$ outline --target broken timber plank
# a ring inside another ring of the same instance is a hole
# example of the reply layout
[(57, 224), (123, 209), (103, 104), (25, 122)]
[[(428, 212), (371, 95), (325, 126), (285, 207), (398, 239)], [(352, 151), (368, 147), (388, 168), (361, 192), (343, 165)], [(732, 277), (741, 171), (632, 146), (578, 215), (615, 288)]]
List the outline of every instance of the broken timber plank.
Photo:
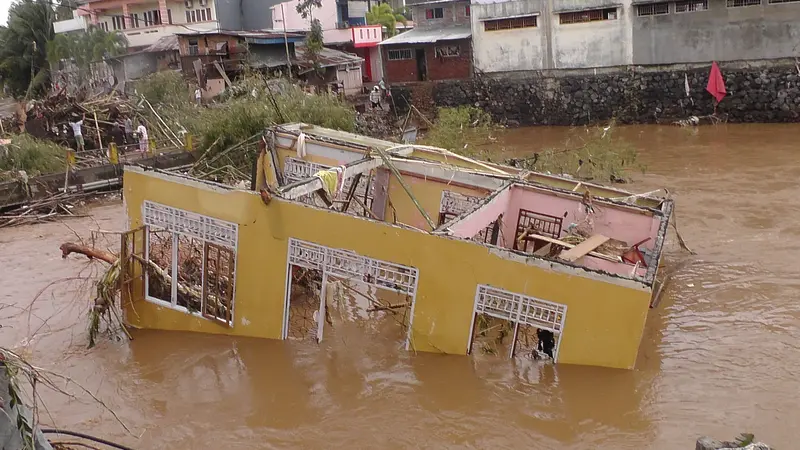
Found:
[(233, 85), (227, 75), (218, 61), (214, 61), (214, 65), (217, 70), (220, 74), (226, 83), (229, 88)]
[[(567, 249), (571, 249), (575, 247), (575, 245), (556, 239), (546, 236), (535, 234), (530, 234), (524, 239), (531, 240), (535, 239), (544, 241), (563, 247)], [(596, 252), (591, 250), (587, 255), (612, 262), (622, 262), (621, 258)]]
[(590, 236), (590, 237), (576, 246), (561, 254), (559, 258), (566, 261), (573, 262), (595, 250), (595, 249), (609, 240), (610, 238), (599, 234)]

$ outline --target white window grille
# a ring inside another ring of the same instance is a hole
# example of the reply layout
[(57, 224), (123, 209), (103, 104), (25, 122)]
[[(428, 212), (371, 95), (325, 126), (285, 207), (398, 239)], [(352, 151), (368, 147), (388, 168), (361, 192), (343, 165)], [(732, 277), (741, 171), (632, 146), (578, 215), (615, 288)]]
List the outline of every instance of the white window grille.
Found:
[[(332, 248), (290, 237), (287, 262), (287, 287), (285, 295), (284, 323), (282, 335), (284, 339), (288, 338), (290, 315), (292, 265), (305, 268), (320, 270), (322, 274), (322, 289), (321, 298), (325, 298), (325, 285), (329, 276), (341, 277), (349, 279), (355, 279), (369, 285), (407, 295), (411, 302), (411, 309), (405, 348), (409, 349), (414, 313), (415, 299), (419, 274), (418, 269), (411, 267), (362, 256), (352, 251)], [(324, 320), (319, 322), (319, 327), (317, 331), (317, 341), (322, 339)], [(325, 301), (320, 303), (318, 318), (325, 317)]]
[(566, 313), (568, 306), (510, 292), (484, 285), (479, 285), (476, 294), (475, 312), (521, 324), (525, 324), (541, 329), (545, 329), (558, 334), (563, 331)]
[(800, 2), (800, 0), (768, 0), (768, 3), (771, 4), (789, 3)]
[(413, 59), (413, 54), (411, 49), (400, 49), (396, 50), (388, 50), (388, 60), (409, 60)]
[(669, 14), (669, 3), (658, 3), (638, 5), (637, 8), (637, 15), (641, 16), (664, 15)]
[[(687, 1), (680, 1), (675, 3), (675, 12), (678, 13), (692, 12), (703, 11), (708, 10), (708, 0), (689, 0)], [(800, 1), (800, 0), (792, 0), (795, 1)]]
[(351, 251), (335, 249), (296, 239), (290, 237), (289, 248), (289, 263), (301, 267), (313, 269), (321, 269), (332, 275), (350, 278), (357, 278), (361, 281), (382, 288), (411, 295), (415, 294), (418, 275), (418, 269), (363, 256)]
[(739, 7), (754, 6), (761, 5), (761, 0), (727, 0), (727, 7), (731, 8), (735, 7)]
[[(162, 268), (170, 275), (173, 282), (167, 285), (167, 292), (160, 294), (163, 298), (153, 297), (151, 293), (150, 271), (145, 274), (145, 299), (175, 309), (222, 322), (228, 326), (233, 326), (233, 315), (235, 295), (236, 259), (238, 236), (238, 225), (225, 221), (146, 200), (142, 206), (143, 221), (148, 230), (145, 248), (145, 258), (151, 261), (151, 230), (158, 233), (169, 232), (166, 239), (159, 243), (166, 246), (170, 256), (160, 254), (167, 266)], [(179, 261), (192, 252), (202, 252), (202, 260), (200, 288), (199, 309), (196, 304), (189, 308), (190, 304), (180, 304), (177, 281), (181, 279)], [(209, 275), (214, 282), (209, 284)], [(180, 250), (184, 244), (187, 248)], [(213, 266), (209, 267), (209, 260)]]
[[(331, 166), (307, 161), (291, 157), (287, 157), (284, 162), (284, 169), (283, 173), (286, 179), (286, 184), (310, 178), (319, 171), (331, 169)], [(362, 177), (359, 183), (356, 187), (355, 196), (363, 200), (366, 194), (366, 206), (371, 207), (374, 190), (372, 183), (368, 183), (366, 177)], [(352, 177), (345, 180), (341, 195), (336, 198), (344, 201), (355, 178)], [(365, 215), (366, 211), (360, 211), (360, 206), (356, 202), (352, 202), (348, 209), (348, 212)], [(312, 192), (301, 197), (299, 200), (308, 204), (316, 204), (316, 200)], [(366, 193), (368, 184), (370, 185), (370, 193)]]
[(143, 219), (145, 225), (152, 226), (204, 240), (219, 245), (235, 249), (237, 245), (238, 225), (210, 217), (176, 208), (163, 205), (146, 200), (143, 206)]

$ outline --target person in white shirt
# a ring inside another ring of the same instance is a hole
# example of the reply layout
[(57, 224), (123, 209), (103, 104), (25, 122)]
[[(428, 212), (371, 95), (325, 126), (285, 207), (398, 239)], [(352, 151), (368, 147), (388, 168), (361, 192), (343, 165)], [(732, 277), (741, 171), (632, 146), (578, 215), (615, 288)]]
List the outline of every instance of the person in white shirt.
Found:
[[(72, 121), (68, 121), (68, 122), (72, 129), (76, 142), (77, 151), (84, 151), (85, 147), (84, 140), (82, 134), (82, 124), (85, 117), (85, 113), (81, 120)], [(77, 114), (72, 117), (77, 118)]]
[(138, 136), (139, 142), (139, 148), (140, 152), (145, 153), (148, 151), (149, 144), (147, 131), (144, 125), (140, 123), (136, 130)]
[(198, 106), (200, 106), (202, 103), (202, 94), (200, 88), (197, 88), (195, 91), (195, 99)]

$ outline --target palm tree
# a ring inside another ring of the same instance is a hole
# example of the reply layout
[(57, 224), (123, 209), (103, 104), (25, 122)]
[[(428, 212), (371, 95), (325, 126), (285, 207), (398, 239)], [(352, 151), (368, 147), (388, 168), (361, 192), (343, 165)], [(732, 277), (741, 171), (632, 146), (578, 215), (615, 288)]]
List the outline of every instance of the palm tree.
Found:
[(20, 96), (24, 94), (28, 96), (45, 88), (49, 77), (49, 68), (47, 63), (46, 52), (47, 43), (54, 37), (53, 24), (55, 14), (49, 0), (20, 0), (11, 5), (8, 16), (7, 27), (0, 27), (0, 76), (5, 86), (9, 88), (12, 94)]
[(387, 3), (380, 3), (372, 6), (366, 14), (366, 19), (368, 24), (379, 24), (387, 29), (387, 33), (390, 37), (395, 35), (397, 32), (396, 27), (396, 23), (401, 22), (404, 26), (407, 22), (407, 18), (400, 12), (392, 9), (392, 7)]

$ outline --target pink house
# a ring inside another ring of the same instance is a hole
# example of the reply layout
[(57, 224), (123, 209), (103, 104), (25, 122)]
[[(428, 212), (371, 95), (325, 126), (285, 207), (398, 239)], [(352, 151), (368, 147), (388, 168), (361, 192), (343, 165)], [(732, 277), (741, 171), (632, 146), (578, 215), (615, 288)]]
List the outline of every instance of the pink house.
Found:
[[(382, 41), (382, 27), (378, 25), (367, 25), (365, 16), (369, 2), (360, 0), (344, 2), (322, 1), (322, 7), (312, 10), (313, 18), (318, 19), (322, 25), (325, 45), (336, 49), (355, 54), (364, 59), (362, 70), (364, 77), (367, 81), (379, 81), (383, 75), (378, 44)], [(291, 0), (276, 5), (271, 8), (273, 21), (272, 28), (276, 30), (299, 31), (308, 31), (310, 27), (310, 19), (303, 19), (296, 9), (299, 0)]]

